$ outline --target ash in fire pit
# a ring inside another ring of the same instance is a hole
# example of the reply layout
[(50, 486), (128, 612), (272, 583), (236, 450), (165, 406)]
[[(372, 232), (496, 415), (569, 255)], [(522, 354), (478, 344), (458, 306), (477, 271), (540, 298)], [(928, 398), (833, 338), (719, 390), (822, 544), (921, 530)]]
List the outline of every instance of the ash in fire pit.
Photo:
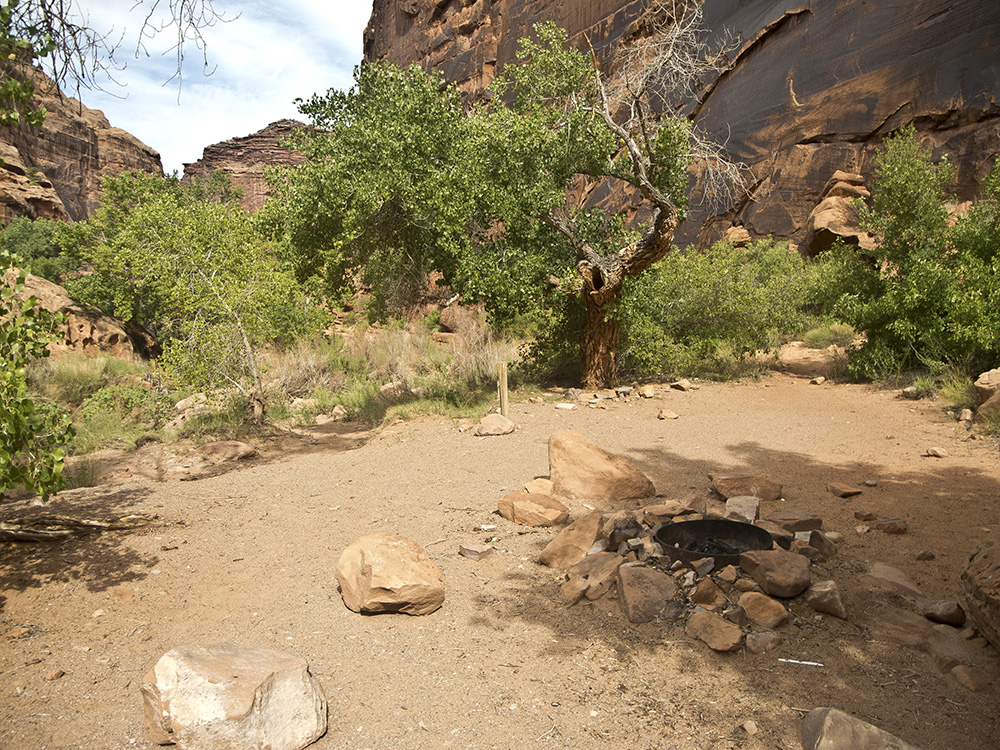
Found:
[(703, 519), (665, 524), (656, 532), (655, 538), (662, 546), (667, 557), (687, 563), (706, 557), (715, 557), (717, 566), (738, 565), (740, 554), (753, 550), (770, 549), (773, 543), (772, 537), (766, 530), (748, 523), (719, 519)]

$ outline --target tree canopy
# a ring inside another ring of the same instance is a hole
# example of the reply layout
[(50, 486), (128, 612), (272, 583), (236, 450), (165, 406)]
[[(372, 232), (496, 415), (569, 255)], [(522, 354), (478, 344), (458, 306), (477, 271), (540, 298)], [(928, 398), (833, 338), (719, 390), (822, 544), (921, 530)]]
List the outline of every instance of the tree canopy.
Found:
[(190, 185), (160, 176), (127, 172), (102, 180), (103, 200), (95, 218), (70, 230), (75, 254), (93, 270), (69, 285), (75, 296), (124, 320), (134, 322), (153, 331), (163, 348), (163, 367), (184, 382), (199, 386), (232, 385), (250, 398), (259, 417), (263, 407), (263, 390), (255, 355), (260, 347), (273, 342), (289, 342), (297, 335), (314, 330), (311, 309), (296, 282), (283, 248), (264, 239), (256, 220), (239, 205), (223, 173)]
[[(584, 318), (581, 342), (582, 379), (593, 386), (615, 382), (620, 333), (614, 310), (625, 279), (639, 275), (671, 250), (673, 232), (684, 213), (690, 168), (697, 172), (703, 193), (722, 200), (744, 188), (744, 171), (696, 132), (679, 109), (680, 99), (690, 96), (701, 76), (725, 66), (728, 46), (708, 47), (699, 4), (658, 2), (649, 11), (650, 40), (631, 53), (623, 67), (607, 81), (592, 56), (568, 45), (566, 33), (551, 23), (535, 26), (536, 38), (521, 40), (518, 58), (493, 85), (493, 101), (464, 115), (458, 90), (418, 68), (402, 70), (370, 63), (357, 70), (353, 89), (314, 97), (300, 106), (314, 126), (293, 141), (309, 158), (304, 166), (277, 174), (274, 183), (282, 206), (274, 223), (301, 255), (300, 276), (323, 275), (330, 288), (339, 288), (357, 272), (385, 309), (400, 288), (413, 292), (432, 269), (467, 300), (484, 302), (495, 321), (510, 320), (513, 306), (541, 309), (554, 277), (567, 279), (575, 267), (576, 281), (564, 291), (583, 300)], [(620, 186), (638, 201), (647, 220), (626, 233), (618, 209), (584, 208), (580, 200), (599, 180)]]

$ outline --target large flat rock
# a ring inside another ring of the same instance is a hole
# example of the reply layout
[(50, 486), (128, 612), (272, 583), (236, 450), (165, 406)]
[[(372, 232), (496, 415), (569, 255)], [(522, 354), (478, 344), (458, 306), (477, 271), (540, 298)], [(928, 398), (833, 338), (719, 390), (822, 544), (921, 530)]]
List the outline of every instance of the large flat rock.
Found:
[(327, 703), (319, 682), (309, 671), (306, 661), (294, 655), (266, 649), (241, 648), (228, 643), (184, 646), (165, 653), (144, 678), (141, 688), (144, 707), (144, 725), (152, 740), (159, 744), (176, 744), (184, 750), (300, 750), (324, 735), (327, 725)]

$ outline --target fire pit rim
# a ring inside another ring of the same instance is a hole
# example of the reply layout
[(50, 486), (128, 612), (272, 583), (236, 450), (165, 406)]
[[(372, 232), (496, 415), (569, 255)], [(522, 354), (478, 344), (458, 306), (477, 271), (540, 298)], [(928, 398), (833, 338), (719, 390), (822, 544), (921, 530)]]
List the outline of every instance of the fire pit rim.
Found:
[[(773, 536), (760, 526), (743, 522), (717, 518), (686, 520), (661, 523), (653, 535), (660, 544), (666, 557), (686, 563), (707, 557), (714, 557), (717, 567), (723, 567), (727, 565), (739, 565), (740, 554), (747, 551), (769, 549), (773, 546)], [(694, 552), (674, 546), (674, 544), (686, 544), (696, 534), (715, 537), (725, 541), (739, 537), (739, 541), (733, 545), (742, 548), (739, 554), (721, 554), (711, 555), (699, 552)]]

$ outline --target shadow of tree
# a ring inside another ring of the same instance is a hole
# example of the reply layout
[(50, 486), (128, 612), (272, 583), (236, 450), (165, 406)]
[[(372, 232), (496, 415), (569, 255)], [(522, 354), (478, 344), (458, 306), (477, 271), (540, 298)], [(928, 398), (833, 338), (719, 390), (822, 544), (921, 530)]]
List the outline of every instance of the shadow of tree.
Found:
[[(827, 462), (807, 453), (773, 450), (752, 441), (728, 447), (733, 459), (726, 464), (683, 456), (675, 450), (640, 447), (624, 453), (653, 480), (662, 495), (681, 497), (693, 491), (712, 493), (708, 473), (763, 472), (784, 483), (785, 500), (763, 504), (762, 517), (781, 506), (815, 512), (848, 537), (840, 552), (828, 563), (814, 566), (814, 580), (835, 579), (850, 613), (848, 621), (818, 616), (802, 603), (791, 603), (791, 623), (782, 629), (786, 640), (778, 652), (769, 654), (715, 654), (686, 634), (684, 621), (635, 624), (628, 621), (612, 597), (568, 607), (559, 600), (557, 578), (508, 574), (492, 608), (494, 621), (515, 628), (518, 621), (548, 630), (553, 636), (543, 655), (564, 661), (597, 643), (615, 653), (625, 669), (638, 659), (667, 658), (665, 644), (688, 644), (690, 664), (702, 678), (723, 679), (745, 693), (772, 698), (788, 706), (834, 705), (891, 731), (934, 747), (987, 747), (999, 725), (988, 693), (970, 693), (948, 680), (925, 654), (873, 638), (870, 625), (897, 605), (910, 606), (891, 593), (872, 590), (860, 579), (871, 561), (879, 559), (901, 568), (928, 587), (928, 596), (961, 599), (960, 572), (969, 554), (992, 526), (1000, 525), (1000, 481), (996, 475), (970, 465), (927, 458), (921, 467), (896, 470), (874, 462)], [(891, 537), (874, 531), (856, 535), (854, 512), (862, 508), (883, 517), (901, 516), (910, 520), (907, 535)], [(833, 482), (862, 487), (863, 493), (851, 498), (836, 498), (826, 487)], [(995, 685), (1000, 679), (997, 659), (980, 658), (978, 666)], [(922, 548), (939, 549), (934, 566), (914, 562), (912, 554)], [(816, 668), (777, 663), (779, 656), (825, 664)], [(662, 683), (649, 682), (649, 693), (673, 690), (666, 674)], [(882, 708), (873, 695), (886, 699), (891, 709)], [(549, 539), (539, 539), (534, 559)], [(875, 486), (862, 485), (865, 480), (878, 481)], [(968, 745), (954, 744), (956, 736)]]
[[(158, 560), (156, 556), (142, 555), (120, 543), (125, 534), (146, 532), (146, 527), (126, 530), (97, 530), (60, 541), (35, 543), (17, 542), (0, 544), (0, 583), (4, 589), (21, 591), (44, 586), (48, 583), (78, 581), (92, 591), (103, 591), (120, 584), (144, 578)], [(77, 519), (113, 520), (128, 515), (150, 492), (145, 489), (90, 488), (60, 493), (44, 507), (30, 506), (25, 503), (13, 503), (0, 506), (0, 522), (13, 519), (55, 515)], [(5, 600), (0, 598), (0, 612)]]

